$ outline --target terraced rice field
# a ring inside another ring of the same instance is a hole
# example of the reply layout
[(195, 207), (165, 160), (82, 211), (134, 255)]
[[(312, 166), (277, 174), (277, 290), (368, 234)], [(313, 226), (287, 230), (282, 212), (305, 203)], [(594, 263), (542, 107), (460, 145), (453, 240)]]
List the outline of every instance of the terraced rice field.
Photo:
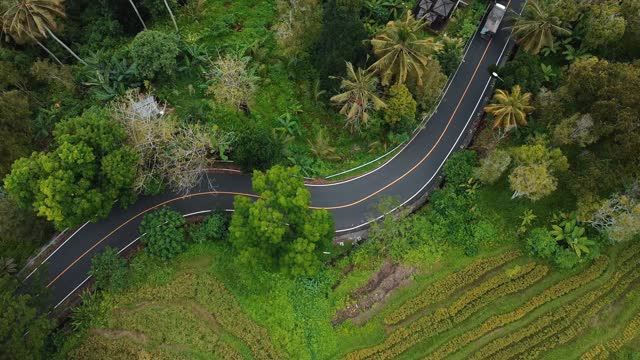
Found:
[(387, 314), (384, 319), (386, 338), (381, 343), (349, 353), (346, 358), (350, 360), (411, 358), (438, 359), (505, 359), (564, 358), (603, 359), (634, 342), (640, 330), (640, 318), (637, 287), (640, 276), (640, 243), (619, 248), (617, 253), (610, 256), (601, 256), (579, 273), (565, 274), (529, 260), (517, 252), (510, 252), (478, 261), (429, 285), (420, 293)]

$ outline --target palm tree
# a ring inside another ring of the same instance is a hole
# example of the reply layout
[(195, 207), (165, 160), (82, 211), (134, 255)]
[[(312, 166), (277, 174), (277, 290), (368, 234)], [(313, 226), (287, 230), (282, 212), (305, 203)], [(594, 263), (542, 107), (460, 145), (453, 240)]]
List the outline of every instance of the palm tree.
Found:
[(515, 85), (512, 89), (510, 94), (507, 90), (498, 89), (495, 94), (493, 99), (493, 103), (486, 106), (484, 110), (494, 116), (494, 121), (493, 128), (502, 127), (507, 129), (527, 124), (526, 118), (527, 114), (533, 111), (534, 107), (530, 106), (531, 100), (531, 93), (525, 93), (523, 94), (519, 85)]
[(134, 10), (136, 14), (143, 26), (144, 30), (147, 30), (146, 24), (145, 23), (138, 10), (138, 9), (134, 3), (133, 0), (129, 0), (130, 3)]
[(570, 35), (572, 31), (562, 26), (562, 21), (551, 11), (550, 6), (547, 2), (535, 0), (530, 0), (527, 5), (523, 14), (516, 16), (515, 22), (511, 27), (514, 36), (517, 42), (526, 50), (534, 54), (538, 54), (545, 47), (553, 48), (554, 44), (555, 36)]
[(173, 13), (171, 9), (167, 0), (164, 0), (164, 3), (169, 13), (175, 28), (176, 32), (179, 33), (179, 29)]
[[(55, 16), (64, 17), (63, 0), (14, 0), (15, 2), (5, 8), (2, 14), (2, 31), (18, 43), (23, 43), (29, 41), (36, 41), (41, 47), (45, 48), (37, 39), (49, 36), (53, 38), (74, 57), (86, 66), (88, 64), (76, 54), (63, 42), (55, 35), (51, 29), (56, 29), (57, 25), (55, 21)], [(48, 49), (47, 53), (52, 54)]]
[(369, 67), (382, 73), (382, 85), (388, 85), (392, 77), (400, 85), (406, 81), (408, 76), (412, 75), (417, 81), (418, 85), (422, 86), (422, 76), (426, 70), (430, 55), (442, 46), (431, 38), (421, 39), (418, 36), (424, 26), (424, 22), (413, 17), (409, 10), (404, 21), (390, 21), (383, 30), (370, 41), (378, 60)]
[(353, 65), (349, 62), (346, 63), (347, 77), (342, 79), (340, 87), (343, 92), (332, 97), (331, 101), (343, 105), (339, 113), (346, 116), (347, 120), (347, 125), (354, 131), (368, 125), (369, 116), (368, 112), (372, 108), (376, 110), (386, 107), (385, 103), (376, 95), (376, 90), (378, 79), (373, 72), (360, 68), (354, 70)]

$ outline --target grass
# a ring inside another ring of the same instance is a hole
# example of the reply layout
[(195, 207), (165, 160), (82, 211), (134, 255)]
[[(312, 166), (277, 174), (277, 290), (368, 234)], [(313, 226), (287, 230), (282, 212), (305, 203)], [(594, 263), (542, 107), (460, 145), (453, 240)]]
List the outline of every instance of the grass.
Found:
[[(70, 354), (105, 354), (105, 348), (120, 351), (122, 346), (130, 346), (130, 351), (145, 352), (159, 358), (177, 356), (194, 359), (221, 356), (222, 351), (236, 354), (243, 358), (261, 358), (249, 345), (250, 341), (240, 338), (233, 324), (245, 323), (256, 331), (263, 331), (272, 346), (283, 358), (308, 359), (327, 359), (342, 358), (356, 349), (373, 346), (383, 341), (391, 330), (383, 324), (383, 318), (407, 300), (426, 290), (432, 283), (478, 259), (464, 256), (456, 249), (449, 249), (443, 257), (425, 266), (408, 287), (401, 288), (388, 299), (373, 318), (363, 327), (356, 326), (348, 321), (334, 328), (330, 321), (335, 311), (350, 303), (349, 293), (366, 283), (376, 269), (374, 265), (357, 267), (347, 275), (341, 275), (350, 258), (343, 259), (311, 280), (294, 280), (275, 274), (244, 269), (234, 262), (228, 245), (223, 242), (192, 246), (189, 251), (167, 265), (162, 265), (142, 254), (133, 261), (129, 288), (120, 294), (107, 294), (102, 302), (109, 309), (101, 319), (94, 321), (95, 329), (80, 336), (80, 347)], [(572, 271), (552, 271), (540, 281), (523, 291), (500, 298), (449, 330), (424, 339), (401, 355), (401, 359), (421, 358), (453, 338), (471, 330), (492, 316), (514, 310), (530, 298), (552, 285), (584, 270), (586, 265)], [(544, 354), (544, 359), (575, 358), (597, 344), (614, 338), (640, 309), (639, 290), (634, 284), (633, 290), (605, 309), (575, 341)], [(452, 358), (464, 359), (492, 340), (521, 328), (537, 317), (576, 299), (586, 292), (606, 284), (615, 268), (616, 258), (626, 245), (612, 247), (608, 254), (613, 263), (599, 279), (558, 299), (546, 303), (519, 320), (493, 331), (452, 354)], [(509, 249), (508, 245), (478, 255), (489, 258)], [(522, 257), (504, 267), (508, 268), (533, 260)], [(435, 306), (447, 306), (454, 298), (448, 298)], [(125, 338), (118, 341), (107, 337), (118, 333)], [(220, 301), (235, 304), (230, 307), (221, 306)], [(218, 320), (233, 316), (233, 321)], [(213, 295), (211, 285), (215, 291), (224, 295)]]

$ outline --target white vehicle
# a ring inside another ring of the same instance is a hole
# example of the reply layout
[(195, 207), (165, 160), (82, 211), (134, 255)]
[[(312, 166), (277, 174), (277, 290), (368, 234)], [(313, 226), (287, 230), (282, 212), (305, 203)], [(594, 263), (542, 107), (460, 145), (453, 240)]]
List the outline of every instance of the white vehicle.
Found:
[(483, 38), (488, 40), (493, 37), (496, 33), (503, 19), (506, 12), (506, 5), (496, 2), (490, 12), (488, 16), (480, 33)]

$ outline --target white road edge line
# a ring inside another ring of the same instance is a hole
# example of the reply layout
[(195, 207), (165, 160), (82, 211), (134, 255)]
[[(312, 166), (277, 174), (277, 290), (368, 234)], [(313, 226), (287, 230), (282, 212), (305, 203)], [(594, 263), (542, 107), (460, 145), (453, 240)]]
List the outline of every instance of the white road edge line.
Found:
[[(349, 231), (365, 226), (380, 219), (385, 216), (396, 211), (399, 208), (405, 205), (419, 194), (426, 188), (436, 175), (444, 164), (453, 150), (457, 145), (461, 136), (465, 133), (469, 123), (476, 111), (478, 106), (483, 98), (487, 88), (492, 79), (490, 77), (476, 105), (472, 114), (463, 130), (458, 137), (454, 145), (445, 159), (441, 164), (436, 172), (419, 191), (414, 194), (414, 195), (399, 206), (380, 216), (373, 220), (348, 229), (343, 229), (334, 231), (337, 233)], [(88, 281), (91, 276), (89, 276), (77, 286), (58, 303), (54, 306), (54, 310), (61, 304), (79, 288)], [(511, 40), (511, 35), (510, 35), (496, 63), (499, 64), (505, 51), (507, 46)], [(205, 210), (182, 215), (186, 217), (198, 214), (211, 212), (213, 210)], [(119, 254), (146, 234), (142, 234), (141, 236), (135, 239), (124, 248), (118, 252)], [(234, 209), (224, 209), (224, 211), (230, 212), (234, 212)], [(75, 235), (81, 228), (75, 232), (71, 236)], [(527, 4), (526, 0), (523, 7)], [(81, 226), (84, 227), (88, 222)], [(458, 68), (459, 70), (462, 61)], [(458, 71), (456, 70), (456, 76)], [(63, 243), (60, 247), (65, 244)]]
[(25, 281), (29, 279), (39, 268), (43, 264), (47, 261), (61, 248), (74, 236), (83, 228), (90, 222), (88, 221), (87, 221), (71, 235), (59, 246), (36, 267), (32, 272), (27, 275), (23, 281)]
[[(410, 201), (412, 200), (428, 186), (435, 176), (440, 170), (450, 155), (453, 150), (457, 145), (460, 138), (465, 132), (470, 120), (475, 114), (478, 106), (485, 94), (486, 90), (492, 79), (490, 78), (485, 86), (481, 96), (473, 111), (471, 116), (467, 122), (464, 129), (459, 136), (454, 145), (454, 146), (445, 159), (440, 165), (435, 173), (419, 191), (407, 200), (397, 207), (382, 215), (381, 215), (374, 219), (351, 228), (337, 230), (334, 232), (339, 233), (351, 231), (368, 225), (379, 220), (385, 216), (390, 214), (394, 212), (398, 209), (406, 205)], [(497, 61), (496, 64), (499, 64), (505, 52), (507, 47), (511, 41), (511, 38), (513, 31), (511, 31), (506, 43), (505, 44)], [(523, 9), (526, 7), (527, 1), (524, 1)], [(523, 12), (521, 10), (520, 14)]]
[(91, 277), (90, 275), (86, 278), (77, 286), (67, 295), (59, 302), (54, 306), (54, 309), (58, 307), (59, 306), (71, 296), (74, 292), (88, 281)]
[[(83, 285), (92, 277), (90, 275), (86, 278), (68, 294), (59, 302), (54, 306), (54, 310), (65, 301)], [(146, 235), (146, 233), (141, 235), (132, 241), (124, 247), (118, 251), (118, 255), (122, 253), (141, 238)], [(185, 217), (206, 213), (212, 212), (214, 210), (204, 210), (200, 211), (191, 213), (183, 215)], [(233, 212), (233, 209), (224, 209), (224, 211), (229, 212)]]
[(385, 216), (390, 214), (394, 212), (398, 209), (404, 206), (411, 201), (423, 191), (431, 182), (436, 176), (448, 158), (454, 150), (458, 145), (460, 139), (465, 133), (469, 124), (474, 116), (476, 115), (476, 111), (481, 102), (486, 91), (492, 80), (491, 77), (487, 82), (483, 90), (482, 95), (478, 101), (472, 113), (459, 136), (442, 163), (441, 163), (436, 171), (428, 181), (412, 196), (404, 202), (395, 208), (381, 215), (374, 219), (367, 222), (351, 228), (336, 230), (336, 233), (346, 232), (354, 230), (367, 225), (373, 222), (377, 221)]
[[(388, 153), (375, 160), (360, 166), (363, 167), (368, 165), (386, 156), (402, 146), (402, 147), (395, 155), (378, 167), (368, 172), (347, 180), (326, 184), (304, 184), (308, 187), (327, 187), (339, 185), (351, 182), (372, 174), (383, 168), (403, 152), (417, 137), (424, 129), (424, 127), (416, 132), (409, 141), (403, 144), (400, 144)], [(435, 115), (442, 102), (447, 96), (447, 94), (458, 73), (466, 59), (468, 53), (474, 40), (481, 30), (480, 25), (471, 39), (467, 48), (457, 68), (443, 92), (443, 94), (435, 108), (435, 111), (428, 117), (429, 119)], [(338, 176), (352, 171), (359, 168), (355, 168), (344, 172), (332, 175), (331, 177)], [(423, 127), (426, 123), (427, 118), (425, 117), (418, 128)]]

